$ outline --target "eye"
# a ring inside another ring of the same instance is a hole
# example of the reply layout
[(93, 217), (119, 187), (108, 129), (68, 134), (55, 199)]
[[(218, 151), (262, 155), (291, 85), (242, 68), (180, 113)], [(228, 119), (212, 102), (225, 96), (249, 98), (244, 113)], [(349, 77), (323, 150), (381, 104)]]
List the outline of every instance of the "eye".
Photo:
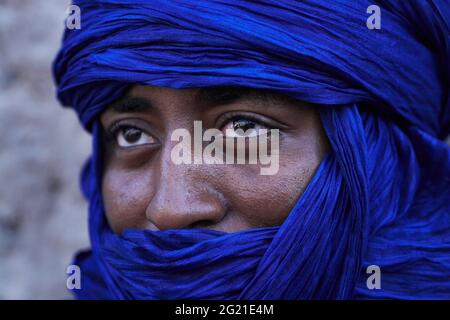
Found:
[(257, 136), (262, 133), (260, 131), (261, 129), (270, 130), (267, 126), (261, 124), (256, 121), (242, 116), (238, 116), (230, 120), (224, 125), (222, 129), (224, 136), (229, 138), (246, 137), (253, 137)]
[(153, 144), (157, 141), (154, 138), (143, 131), (135, 127), (127, 126), (122, 126), (117, 128), (114, 134), (116, 141), (118, 146), (126, 148), (148, 144)]

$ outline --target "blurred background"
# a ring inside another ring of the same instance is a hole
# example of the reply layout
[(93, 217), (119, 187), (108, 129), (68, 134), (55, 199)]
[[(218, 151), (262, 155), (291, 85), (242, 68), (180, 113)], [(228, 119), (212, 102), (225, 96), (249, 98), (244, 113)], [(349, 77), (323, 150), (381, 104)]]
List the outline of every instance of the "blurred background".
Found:
[(70, 299), (71, 295), (66, 290), (66, 269), (75, 250), (89, 246), (87, 228), (87, 206), (79, 190), (78, 184), (80, 167), (90, 152), (90, 139), (78, 123), (75, 113), (69, 109), (61, 108), (55, 98), (55, 90), (51, 74), (51, 62), (58, 48), (64, 27), (64, 22), (69, 1), (61, 0), (0, 0), (0, 299)]

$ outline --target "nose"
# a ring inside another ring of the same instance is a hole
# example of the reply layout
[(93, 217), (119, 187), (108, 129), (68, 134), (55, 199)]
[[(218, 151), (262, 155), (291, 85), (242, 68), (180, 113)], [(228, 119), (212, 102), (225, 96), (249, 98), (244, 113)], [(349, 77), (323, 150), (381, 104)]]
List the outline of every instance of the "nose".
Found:
[(217, 224), (224, 218), (226, 211), (226, 205), (224, 201), (224, 197), (212, 187), (211, 181), (211, 177), (206, 175), (207, 166), (203, 165), (187, 164), (176, 164), (171, 161), (170, 154), (170, 150), (162, 150), (160, 161), (160, 168), (155, 188), (155, 192), (146, 210), (146, 217), (151, 224), (153, 229), (163, 230), (185, 228), (205, 228), (216, 229)]

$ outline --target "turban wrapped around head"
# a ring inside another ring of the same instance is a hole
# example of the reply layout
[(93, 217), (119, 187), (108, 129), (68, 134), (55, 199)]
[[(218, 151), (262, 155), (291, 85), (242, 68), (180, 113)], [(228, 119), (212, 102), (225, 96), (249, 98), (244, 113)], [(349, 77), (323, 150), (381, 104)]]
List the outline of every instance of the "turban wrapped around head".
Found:
[[(376, 1), (361, 0), (247, 1), (78, 0), (73, 3), (81, 8), (81, 29), (66, 30), (61, 47), (53, 66), (59, 100), (76, 111), (83, 126), (93, 134), (93, 154), (84, 167), (82, 178), (83, 191), (90, 202), (89, 222), (92, 251), (79, 254), (76, 260), (84, 273), (84, 287), (74, 293), (80, 298), (203, 299), (337, 299), (360, 298), (450, 298), (450, 149), (442, 140), (450, 133), (450, 4), (448, 0)], [(100, 184), (102, 167), (98, 115), (108, 104), (121, 97), (132, 84), (182, 88), (221, 86), (243, 86), (271, 90), (317, 106), (332, 149), (320, 165), (308, 187), (281, 226), (248, 230), (228, 234), (214, 231), (185, 229), (160, 231), (128, 230), (121, 235), (114, 235), (105, 219)], [(367, 8), (374, 3), (381, 8), (381, 29), (370, 30), (366, 25)], [(371, 265), (380, 266), (382, 289), (368, 289), (366, 268)]]

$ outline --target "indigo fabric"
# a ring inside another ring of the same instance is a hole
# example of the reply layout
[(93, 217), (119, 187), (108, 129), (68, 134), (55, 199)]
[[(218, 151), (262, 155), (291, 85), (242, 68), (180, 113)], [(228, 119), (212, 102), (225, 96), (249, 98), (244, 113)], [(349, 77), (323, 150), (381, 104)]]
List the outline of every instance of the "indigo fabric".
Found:
[[(450, 299), (450, 148), (442, 141), (450, 132), (450, 0), (401, 0), (208, 1), (196, 0), (153, 1), (79, 0), (73, 2), (81, 8), (81, 30), (66, 30), (62, 46), (53, 66), (59, 101), (76, 111), (82, 124), (93, 136), (93, 152), (82, 171), (82, 189), (89, 201), (89, 228), (92, 250), (78, 254), (75, 261), (82, 269), (82, 289), (73, 292), (82, 299)], [(121, 235), (114, 234), (107, 224), (101, 197), (102, 157), (98, 116), (107, 105), (120, 97), (134, 84), (182, 88), (234, 85), (273, 90), (316, 105), (332, 149), (321, 163), (308, 187), (281, 226), (254, 229), (231, 233), (194, 229), (154, 231), (144, 230), (127, 230)], [(381, 8), (381, 30), (368, 30), (366, 9), (374, 3)], [(367, 266), (378, 265), (381, 271), (381, 288), (370, 290), (367, 285)]]

